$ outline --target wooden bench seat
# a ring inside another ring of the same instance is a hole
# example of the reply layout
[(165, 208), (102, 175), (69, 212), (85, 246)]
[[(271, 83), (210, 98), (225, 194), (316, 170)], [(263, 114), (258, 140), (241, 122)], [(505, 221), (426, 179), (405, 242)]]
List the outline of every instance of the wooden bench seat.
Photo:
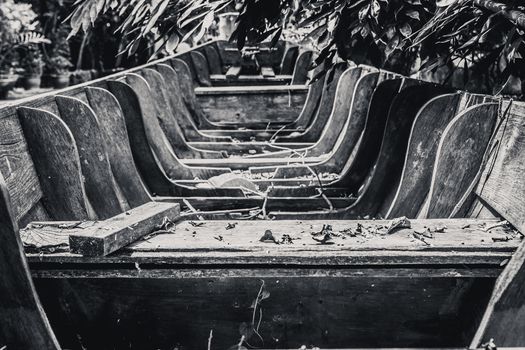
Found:
[[(139, 277), (134, 266), (126, 267), (118, 265), (127, 263), (154, 264), (172, 266), (190, 263), (195, 269), (200, 265), (216, 265), (219, 269), (223, 263), (244, 268), (254, 265), (264, 269), (274, 266), (301, 265), (305, 267), (330, 266), (365, 269), (369, 275), (384, 274), (387, 267), (414, 268), (409, 275), (418, 277), (418, 270), (435, 275), (457, 277), (461, 276), (494, 277), (519, 245), (522, 236), (497, 220), (469, 219), (430, 219), (426, 220), (411, 220), (411, 228), (402, 228), (385, 235), (389, 221), (384, 220), (278, 221), (180, 221), (168, 232), (163, 232), (140, 240), (111, 255), (104, 257), (86, 257), (68, 252), (68, 235), (78, 235), (92, 226), (88, 221), (79, 225), (64, 223), (47, 226), (43, 222), (21, 231), (24, 243), (36, 249), (42, 244), (48, 252), (51, 242), (57, 246), (57, 252), (48, 254), (27, 254), (35, 275), (41, 277), (64, 277), (64, 274), (95, 277), (91, 271), (82, 272), (66, 264), (82, 264), (84, 269), (90, 264), (107, 263), (106, 270), (120, 269), (127, 270), (118, 272), (132, 276)], [(323, 238), (325, 225), (330, 225), (334, 234), (328, 244), (319, 243)], [(269, 229), (276, 242), (270, 240), (260, 241)], [(97, 270), (100, 278), (107, 277), (104, 271)], [(426, 265), (415, 268), (414, 264)], [(362, 230), (357, 229), (362, 224)]]

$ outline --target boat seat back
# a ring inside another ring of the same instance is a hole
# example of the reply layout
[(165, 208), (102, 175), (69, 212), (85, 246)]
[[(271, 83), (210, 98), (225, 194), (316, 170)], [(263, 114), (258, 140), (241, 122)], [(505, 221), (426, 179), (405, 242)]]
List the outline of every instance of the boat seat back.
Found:
[(0, 172), (0, 296), (0, 315), (2, 315), (2, 322), (0, 322), (0, 343), (6, 349), (15, 349), (38, 350), (42, 349), (55, 350), (61, 349), (41, 305), (30, 274), (18, 228), (17, 215), (10, 199), (10, 191), (6, 182)]
[(206, 87), (212, 86), (210, 79), (210, 72), (208, 68), (208, 63), (205, 56), (201, 52), (194, 50), (190, 51), (191, 63), (193, 65), (197, 80), (200, 86), (208, 86)]
[(405, 216), (412, 218), (416, 218), (421, 210), (430, 189), (435, 160), (439, 144), (443, 134), (455, 117), (469, 107), (484, 102), (485, 96), (459, 92), (435, 97), (426, 103), (422, 108), (412, 126), (409, 143), (406, 154), (401, 179), (394, 198), (389, 208), (383, 208), (381, 212), (383, 217), (387, 218)]
[(292, 45), (294, 46), (289, 46), (287, 47), (282, 60), (279, 68), (278, 73), (282, 75), (292, 75), (299, 52), (299, 46)]
[(308, 72), (310, 68), (315, 53), (311, 50), (305, 50), (300, 52), (298, 56), (292, 73), (292, 77), (291, 84), (296, 85), (305, 84), (308, 79)]

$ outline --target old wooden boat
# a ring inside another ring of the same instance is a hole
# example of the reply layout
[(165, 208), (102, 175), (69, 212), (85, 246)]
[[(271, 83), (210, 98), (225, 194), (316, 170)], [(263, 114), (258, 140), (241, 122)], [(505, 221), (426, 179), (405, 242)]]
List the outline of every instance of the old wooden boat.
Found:
[[(1, 307), (0, 348), (17, 349), (215, 349), (320, 347), (329, 349), (372, 348), (476, 348), (495, 343), (499, 348), (524, 346), (522, 297), (524, 248), (523, 156), (525, 152), (525, 104), (499, 97), (476, 95), (342, 61), (314, 84), (304, 85), (306, 50), (281, 43), (277, 50), (261, 50), (260, 61), (268, 60), (267, 70), (256, 76), (244, 75), (224, 42), (211, 42), (187, 52), (78, 86), (17, 102), (0, 109), (0, 131)], [(300, 85), (291, 78), (277, 82), (277, 73), (294, 74), (303, 68)], [(223, 86), (229, 74), (239, 71), (235, 86)]]

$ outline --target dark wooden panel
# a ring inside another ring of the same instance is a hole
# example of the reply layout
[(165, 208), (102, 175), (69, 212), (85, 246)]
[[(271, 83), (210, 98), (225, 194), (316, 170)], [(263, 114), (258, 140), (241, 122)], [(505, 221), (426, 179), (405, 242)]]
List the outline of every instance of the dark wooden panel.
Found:
[(478, 173), (498, 116), (498, 104), (482, 104), (468, 109), (461, 113), (452, 121), (444, 132), (438, 148), (430, 190), (430, 196), (428, 210), (425, 217), (432, 218), (448, 217), (465, 193), (471, 191), (473, 181), (479, 181), (476, 177)]
[(215, 46), (210, 44), (203, 47), (202, 50), (204, 53), (208, 63), (208, 67), (210, 74), (223, 74), (223, 72), (222, 67), (223, 67), (219, 54), (216, 49)]
[[(254, 314), (253, 304), (264, 280), (264, 291), (270, 294), (262, 301), (255, 313), (255, 325), (261, 317), (259, 332), (263, 341), (250, 331), (247, 341), (254, 346), (297, 349), (303, 344), (315, 344), (324, 348), (341, 348), (351, 343), (353, 347), (394, 346), (461, 346), (472, 332), (470, 328), (476, 321), (477, 310), (484, 304), (493, 279), (387, 277), (381, 278), (359, 277), (339, 277), (337, 270), (312, 271), (308, 277), (289, 277), (292, 271), (288, 269), (275, 278), (254, 272), (249, 276), (242, 275), (242, 271), (234, 270), (228, 277), (208, 276), (205, 270), (195, 273), (207, 278), (192, 277), (165, 279), (110, 278), (102, 279), (59, 279), (37, 280), (37, 286), (52, 323), (58, 334), (78, 334), (85, 347), (100, 349), (168, 349), (176, 345), (179, 349), (192, 349), (205, 348), (211, 330), (213, 329), (212, 348), (225, 349), (238, 343), (245, 330), (249, 330)], [(69, 310), (58, 308), (61, 303), (70, 306)], [(316, 273), (334, 275), (330, 277), (317, 277)], [(71, 345), (63, 339), (64, 346)]]
[(308, 50), (306, 51), (302, 51), (298, 56), (293, 70), (292, 77), (291, 85), (298, 84), (305, 84), (308, 79), (308, 71), (312, 62), (313, 56), (313, 51)]
[(88, 212), (89, 203), (85, 192), (82, 176), (80, 161), (74, 138), (66, 124), (55, 115), (42, 110), (25, 107), (21, 107), (17, 109), (31, 155), (37, 171), (44, 196), (43, 201), (45, 207), (52, 218), (56, 220), (75, 220), (96, 219), (95, 215)]
[(395, 196), (389, 208), (382, 211), (384, 217), (388, 218), (404, 216), (411, 218), (417, 217), (418, 213), (428, 194), (431, 182), (433, 167), (440, 139), (449, 122), (455, 117), (459, 108), (458, 104), (463, 95), (457, 93), (439, 96), (429, 101), (421, 110), (413, 124), (400, 182)]
[(86, 88), (86, 92), (91, 108), (95, 111), (102, 135), (105, 141), (105, 146), (110, 162), (112, 171), (118, 184), (120, 189), (126, 198), (131, 207), (135, 207), (150, 201), (151, 199), (142, 181), (139, 173), (135, 165), (132, 153), (122, 109), (115, 96), (105, 89), (92, 87), (93, 88)]
[(57, 95), (55, 98), (60, 112), (60, 117), (69, 127), (75, 141), (80, 159), (80, 163), (87, 197), (96, 213), (98, 218), (102, 219), (106, 219), (119, 214), (128, 209), (129, 205), (125, 199), (120, 197), (115, 187), (115, 180), (113, 176), (106, 151), (105, 143), (102, 137), (99, 125), (93, 110), (85, 103), (75, 98)]
[(0, 343), (6, 349), (25, 349), (29, 350), (54, 349), (59, 350), (61, 348), (56, 339), (36, 293), (29, 271), (18, 230), (18, 226), (10, 202), (8, 190), (3, 178), (0, 173), (0, 306), (1, 321), (0, 326)]
[(190, 54), (191, 60), (195, 70), (196, 76), (200, 86), (212, 86), (210, 79), (210, 73), (208, 67), (208, 63), (206, 60), (205, 56), (201, 53), (197, 51), (191, 51)]
[(297, 46), (288, 46), (282, 59), (280, 67), (279, 74), (283, 75), (292, 75), (299, 52), (299, 47)]

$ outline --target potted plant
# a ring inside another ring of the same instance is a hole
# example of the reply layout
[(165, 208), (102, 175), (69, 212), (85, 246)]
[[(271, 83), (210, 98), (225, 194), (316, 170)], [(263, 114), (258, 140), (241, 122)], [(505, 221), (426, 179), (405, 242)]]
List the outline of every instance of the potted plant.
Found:
[(43, 69), (43, 58), (40, 49), (37, 45), (29, 45), (25, 51), (20, 62), (21, 67), (23, 68), (24, 74), (21, 80), (22, 86), (27, 90), (41, 87), (40, 86)]
[(42, 35), (36, 32), (37, 27), (36, 14), (32, 9), (31, 4), (23, 3), (15, 3), (14, 0), (2, 0), (0, 8), (0, 98), (5, 98), (10, 90), (14, 87), (18, 79), (15, 69), (19, 66), (20, 51), (32, 44), (36, 44), (48, 42)]
[(59, 89), (69, 86), (69, 82), (70, 74), (69, 70), (73, 65), (66, 57), (59, 55), (51, 57), (46, 60), (46, 67), (48, 72), (51, 79), (52, 84), (54, 88)]

